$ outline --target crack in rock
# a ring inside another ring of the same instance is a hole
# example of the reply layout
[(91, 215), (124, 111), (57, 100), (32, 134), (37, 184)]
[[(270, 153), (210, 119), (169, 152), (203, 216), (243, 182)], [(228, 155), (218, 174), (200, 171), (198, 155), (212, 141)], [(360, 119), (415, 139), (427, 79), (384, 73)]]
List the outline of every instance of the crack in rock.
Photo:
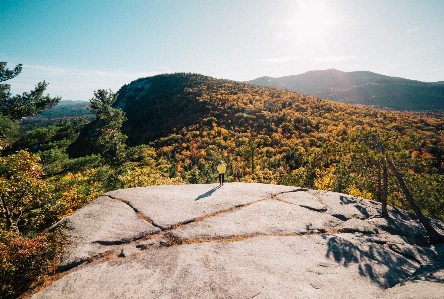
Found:
[(404, 252), (400, 249), (398, 245), (394, 244), (388, 244), (388, 248), (390, 249), (394, 252), (404, 257), (409, 260), (414, 262), (420, 265), (422, 265), (422, 262), (420, 261), (415, 257)]
[(86, 263), (90, 263), (92, 259), (90, 258), (92, 257), (83, 257), (85, 258), (80, 258), (75, 260), (75, 261), (61, 266), (59, 265), (56, 269), (56, 271), (60, 273), (68, 271), (78, 266)]
[(101, 262), (109, 259), (109, 257), (116, 251), (112, 250), (109, 250), (98, 254), (91, 257), (85, 257), (77, 259), (74, 261), (70, 263), (66, 264), (62, 266), (58, 266), (56, 269), (57, 272), (60, 273), (66, 272), (79, 266), (91, 263), (95, 261), (99, 261)]
[[(323, 208), (319, 208), (319, 209), (305, 205), (300, 205), (301, 207), (318, 212), (324, 213), (328, 211), (330, 207), (324, 202), (322, 198), (315, 193), (310, 191), (312, 191), (313, 190), (305, 189), (299, 189), (295, 191), (304, 191), (309, 194), (317, 198), (319, 202), (322, 206), (324, 206)], [(340, 220), (342, 220), (341, 218)]]
[(346, 215), (340, 214), (332, 214), (330, 215), (340, 220), (345, 222), (346, 221), (351, 219), (351, 218), (344, 216)]
[(317, 212), (323, 213), (327, 211), (329, 209), (325, 208), (318, 208), (312, 207), (305, 205), (296, 204), (276, 197), (272, 198), (269, 198), (275, 200), (288, 204), (299, 206), (303, 208), (304, 208)]
[(317, 212), (323, 213), (327, 211), (329, 209), (325, 208), (320, 208), (320, 209), (304, 205), (298, 205), (303, 208), (304, 208)]
[(282, 194), (297, 192), (303, 191), (304, 192), (308, 191), (308, 189), (304, 188), (297, 188), (299, 189), (295, 189), (290, 191), (285, 191), (274, 194), (271, 196), (272, 198)]
[(96, 243), (101, 245), (108, 246), (119, 245), (128, 244), (146, 237), (146, 236), (155, 234), (157, 233), (150, 233), (148, 234), (144, 234), (133, 238), (118, 240), (110, 241), (104, 240), (100, 240), (94, 241), (91, 243)]
[(152, 225), (157, 228), (158, 228), (163, 231), (168, 229), (168, 227), (164, 227), (156, 223), (149, 217), (145, 215), (141, 212), (134, 206), (128, 201), (120, 198), (115, 197), (111, 195), (106, 195), (110, 198), (121, 202), (127, 204), (130, 208), (134, 210), (134, 211), (138, 216)]
[(276, 197), (282, 194), (284, 194), (296, 192), (306, 192), (311, 195), (313, 195), (309, 192), (308, 191), (310, 190), (303, 188), (299, 188), (301, 189), (296, 189), (294, 190), (281, 192), (276, 194), (272, 195), (270, 199), (272, 199), (276, 200), (289, 204), (295, 205), (317, 212), (323, 213), (327, 212), (328, 208), (327, 206), (322, 200), (319, 196), (314, 195), (315, 196), (324, 207), (322, 208), (317, 208), (305, 205), (297, 204), (278, 198)]
[(169, 244), (170, 246), (175, 245), (181, 245), (201, 243), (212, 242), (237, 242), (242, 241), (253, 238), (264, 237), (299, 237), (309, 235), (321, 235), (326, 234), (325, 231), (311, 230), (306, 232), (300, 233), (274, 234), (258, 233), (250, 235), (239, 235), (224, 237), (219, 236), (211, 237), (200, 237), (185, 239), (187, 238), (181, 238), (171, 234), (166, 237), (171, 238)]
[(306, 192), (311, 195), (315, 196), (321, 204), (327, 208), (327, 209), (329, 208), (327, 204), (323, 201), (323, 199), (314, 192), (311, 192), (314, 190), (307, 190)]

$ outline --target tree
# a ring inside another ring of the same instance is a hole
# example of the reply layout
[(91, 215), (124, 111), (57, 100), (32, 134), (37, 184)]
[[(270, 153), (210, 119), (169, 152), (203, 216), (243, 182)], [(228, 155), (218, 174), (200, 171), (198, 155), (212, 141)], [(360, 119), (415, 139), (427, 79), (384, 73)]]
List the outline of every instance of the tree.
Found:
[[(0, 150), (6, 149), (16, 135), (17, 129), (16, 123), (25, 117), (39, 113), (56, 105), (61, 99), (60, 97), (51, 98), (49, 95), (44, 96), (43, 94), (49, 84), (44, 81), (37, 84), (34, 90), (30, 92), (26, 92), (21, 95), (12, 96), (10, 92), (10, 84), (0, 84)], [(22, 71), (22, 64), (17, 65), (12, 71), (6, 68), (6, 62), (0, 62), (0, 82), (6, 81), (15, 77)]]
[[(33, 91), (28, 93), (26, 92), (21, 95), (12, 96), (10, 92), (10, 84), (0, 84), (0, 112), (14, 120), (19, 120), (30, 115), (36, 114), (41, 112), (56, 105), (61, 99), (60, 97), (51, 98), (50, 95), (42, 96), (48, 85), (45, 81), (38, 83)], [(6, 62), (0, 62), (0, 82), (2, 82), (13, 78), (21, 72), (22, 68), (21, 64), (17, 65), (14, 70), (6, 69)]]
[(113, 108), (111, 105), (116, 101), (118, 94), (114, 94), (110, 89), (109, 91), (103, 90), (99, 90), (94, 93), (95, 97), (90, 100), (91, 104), (89, 110), (97, 116), (93, 128), (94, 145), (100, 152), (108, 163), (114, 163), (119, 161), (123, 157), (126, 146), (125, 142), (128, 137), (121, 132), (122, 123), (127, 119), (123, 111), (119, 108)]
[(1, 151), (6, 148), (17, 138), (19, 129), (19, 125), (15, 121), (11, 120), (8, 116), (5, 116), (0, 113), (0, 151)]
[(0, 82), (2, 82), (13, 78), (19, 74), (21, 72), (22, 68), (22, 64), (18, 64), (13, 70), (6, 69), (7, 62), (0, 62)]
[(252, 136), (249, 140), (248, 138), (248, 143), (241, 148), (242, 153), (247, 160), (250, 165), (251, 169), (251, 173), (254, 174), (255, 170), (255, 165), (254, 161), (257, 151), (258, 145), (256, 141), (255, 141)]

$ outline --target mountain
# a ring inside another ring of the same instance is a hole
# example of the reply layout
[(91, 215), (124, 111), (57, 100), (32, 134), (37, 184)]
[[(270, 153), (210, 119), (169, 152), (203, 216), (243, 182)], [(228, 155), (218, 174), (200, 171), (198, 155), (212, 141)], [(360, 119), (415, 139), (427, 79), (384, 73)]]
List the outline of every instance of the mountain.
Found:
[(420, 111), (429, 111), (444, 110), (444, 86), (442, 81), (431, 83), (386, 76), (366, 71), (348, 72), (344, 72), (334, 69), (324, 70), (311, 71), (298, 75), (287, 76), (278, 78), (268, 77), (262, 77), (246, 82), (247, 83), (262, 86), (284, 89), (318, 97), (351, 104), (359, 104), (383, 108), (388, 108), (397, 110)]

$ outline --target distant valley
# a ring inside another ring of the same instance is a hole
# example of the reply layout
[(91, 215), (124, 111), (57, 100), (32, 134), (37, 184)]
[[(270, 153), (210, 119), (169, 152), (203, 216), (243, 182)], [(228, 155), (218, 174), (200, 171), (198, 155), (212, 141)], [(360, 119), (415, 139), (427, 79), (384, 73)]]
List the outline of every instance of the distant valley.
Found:
[(396, 110), (411, 111), (429, 111), (444, 110), (444, 81), (434, 82), (431, 83), (386, 76), (367, 71), (345, 72), (334, 69), (325, 70), (311, 71), (298, 75), (287, 76), (278, 78), (268, 77), (261, 77), (244, 83), (275, 88), (284, 89), (322, 98), (352, 104), (359, 104), (381, 108), (387, 108)]
[(80, 101), (64, 100), (59, 102), (56, 106), (49, 109), (39, 114), (33, 115), (22, 120), (21, 125), (26, 128), (29, 129), (39, 126), (45, 126), (52, 125), (61, 121), (64, 120), (76, 119), (80, 117), (84, 117), (91, 120), (95, 117), (88, 109), (90, 102), (88, 101)]

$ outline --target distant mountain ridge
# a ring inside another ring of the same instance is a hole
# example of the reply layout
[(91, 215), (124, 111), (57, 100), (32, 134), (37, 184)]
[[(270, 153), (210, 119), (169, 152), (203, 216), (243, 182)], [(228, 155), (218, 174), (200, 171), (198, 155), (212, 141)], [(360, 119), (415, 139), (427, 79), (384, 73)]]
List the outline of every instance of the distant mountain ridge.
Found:
[(367, 71), (344, 72), (336, 69), (311, 71), (298, 75), (294, 75), (277, 78), (267, 76), (244, 82), (251, 84), (289, 90), (313, 96), (351, 104), (359, 104), (383, 108), (388, 108), (397, 110), (426, 111), (444, 110), (444, 86), (443, 81), (435, 82), (424, 82), (395, 77), (386, 76)]

